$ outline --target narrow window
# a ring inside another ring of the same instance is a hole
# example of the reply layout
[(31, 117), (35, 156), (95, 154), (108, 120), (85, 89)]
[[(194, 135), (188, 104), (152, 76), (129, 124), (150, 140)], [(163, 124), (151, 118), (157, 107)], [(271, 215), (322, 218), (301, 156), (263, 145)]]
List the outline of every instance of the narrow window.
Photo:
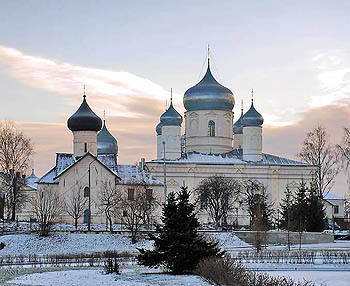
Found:
[(86, 198), (90, 196), (90, 194), (89, 187), (85, 187), (84, 190), (84, 198)]
[(339, 212), (339, 207), (340, 206), (336, 205), (334, 207), (334, 214), (338, 214)]
[(85, 141), (84, 146), (84, 152), (87, 153), (87, 143)]
[(86, 209), (84, 212), (83, 218), (83, 222), (84, 224), (89, 223), (90, 217), (90, 213), (89, 209)]
[(128, 200), (134, 200), (134, 189), (128, 189)]
[(153, 190), (151, 189), (147, 189), (146, 192), (146, 199), (147, 201), (151, 201), (153, 197)]
[(123, 217), (126, 217), (127, 215), (127, 210), (123, 210)]
[(208, 135), (212, 137), (216, 136), (215, 135), (215, 122), (211, 120), (210, 120), (208, 124)]

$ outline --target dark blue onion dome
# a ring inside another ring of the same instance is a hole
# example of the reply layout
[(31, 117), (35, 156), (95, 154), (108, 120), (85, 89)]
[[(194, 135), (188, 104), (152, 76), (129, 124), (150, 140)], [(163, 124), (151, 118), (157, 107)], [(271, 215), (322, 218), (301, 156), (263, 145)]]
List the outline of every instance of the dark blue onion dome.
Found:
[(243, 114), (243, 107), (241, 110), (241, 115), (239, 119), (233, 124), (233, 133), (236, 134), (243, 134), (243, 124), (242, 120)]
[(162, 125), (163, 126), (181, 126), (183, 119), (181, 115), (176, 111), (174, 107), (173, 108), (172, 99), (169, 108), (162, 114), (160, 118), (160, 122)]
[(201, 81), (194, 86), (190, 88), (185, 92), (183, 100), (185, 109), (188, 111), (205, 110), (217, 110), (232, 111), (235, 102), (233, 94), (231, 90), (223, 86), (215, 80), (210, 70), (209, 61), (208, 63), (208, 67), (205, 75)]
[(108, 130), (106, 126), (105, 119), (104, 121), (102, 130), (98, 133), (97, 138), (97, 152), (99, 155), (102, 154), (118, 154), (118, 146), (117, 141), (113, 136)]
[(242, 119), (243, 127), (248, 126), (262, 126), (264, 121), (263, 117), (262, 116), (255, 108), (253, 102), (253, 98), (252, 101), (250, 109), (243, 115)]
[(160, 121), (156, 127), (156, 131), (157, 135), (162, 135), (162, 126), (163, 126), (161, 122)]
[(84, 94), (82, 103), (76, 112), (68, 119), (67, 123), (67, 127), (72, 131), (98, 131), (100, 130), (102, 126), (102, 122), (101, 118), (96, 115), (91, 109), (88, 104), (86, 100), (86, 95)]

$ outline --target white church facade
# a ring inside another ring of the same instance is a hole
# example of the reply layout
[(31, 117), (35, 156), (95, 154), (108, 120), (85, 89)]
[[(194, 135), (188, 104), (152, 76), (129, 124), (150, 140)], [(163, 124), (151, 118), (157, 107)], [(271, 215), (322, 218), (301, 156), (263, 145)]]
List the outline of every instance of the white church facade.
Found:
[[(52, 187), (61, 200), (70, 201), (74, 192), (81, 191), (90, 201), (78, 223), (87, 223), (90, 217), (92, 223), (105, 223), (106, 219), (99, 207), (99, 192), (107, 184), (116, 190), (119, 188), (126, 192), (130, 192), (140, 184), (147, 184), (157, 198), (163, 202), (167, 193), (178, 191), (181, 185), (185, 185), (193, 192), (202, 180), (215, 175), (220, 175), (241, 180), (249, 179), (257, 181), (266, 187), (269, 197), (277, 209), (287, 186), (295, 189), (302, 179), (307, 181), (312, 179), (315, 167), (304, 163), (263, 153), (263, 117), (255, 108), (253, 98), (249, 110), (241, 115), (234, 124), (234, 96), (231, 90), (218, 83), (211, 73), (209, 59), (206, 73), (200, 82), (186, 91), (183, 100), (186, 111), (184, 117), (176, 111), (171, 100), (170, 105), (160, 117), (160, 123), (156, 126), (157, 140), (157, 158), (139, 166), (117, 164), (118, 147), (117, 141), (107, 129), (106, 122), (101, 120), (91, 109), (84, 94), (83, 101), (78, 109), (67, 121), (67, 127), (73, 133), (72, 153), (57, 153), (55, 166), (37, 181), (38, 193)], [(248, 224), (247, 216), (240, 201), (237, 201), (236, 211), (227, 219), (230, 224), (230, 217), (240, 224)], [(72, 218), (64, 211), (57, 221), (73, 224)], [(202, 222), (210, 222), (204, 210), (200, 215)], [(182, 129), (183, 117), (186, 125)]]
[[(68, 119), (67, 124), (68, 129), (72, 132), (73, 138), (73, 153), (56, 153), (56, 165), (37, 181), (37, 186), (38, 192), (53, 189), (60, 200), (63, 204), (68, 204), (73, 201), (74, 195), (79, 192), (88, 202), (85, 206), (84, 215), (79, 219), (78, 223), (88, 223), (90, 216), (92, 224), (102, 224), (106, 223), (106, 218), (101, 209), (100, 195), (104, 188), (110, 188), (115, 194), (119, 190), (126, 192), (134, 191), (141, 184), (147, 185), (149, 189), (154, 192), (154, 198), (162, 189), (162, 183), (137, 166), (131, 165), (123, 165), (117, 164), (118, 146), (117, 141), (107, 129), (105, 119), (103, 122), (91, 109), (87, 102), (85, 94), (84, 94), (82, 103), (76, 112)], [(64, 209), (56, 222), (73, 223), (72, 218)], [(119, 221), (116, 216), (113, 222), (119, 222)]]
[[(181, 134), (183, 118), (175, 109), (171, 100), (170, 106), (160, 117), (160, 121), (156, 128), (157, 138), (157, 159), (145, 163), (148, 170), (154, 177), (163, 182), (165, 177), (167, 193), (179, 190), (180, 186), (185, 185), (193, 192), (202, 180), (215, 175), (230, 177), (240, 180), (250, 179), (257, 181), (266, 187), (270, 199), (277, 209), (287, 186), (295, 189), (302, 179), (306, 181), (311, 180), (316, 167), (304, 163), (269, 154), (263, 153), (263, 116), (255, 109), (253, 98), (249, 109), (246, 113), (242, 113), (239, 119), (233, 124), (234, 115), (233, 110), (235, 101), (232, 91), (218, 83), (211, 73), (209, 59), (206, 73), (200, 82), (186, 91), (183, 98), (183, 103), (186, 110), (184, 116), (185, 121), (184, 134)], [(241, 224), (247, 224), (248, 216), (238, 201), (235, 213), (231, 213), (231, 218), (235, 220), (239, 219)], [(207, 222), (209, 218), (206, 214), (202, 213), (202, 221)]]

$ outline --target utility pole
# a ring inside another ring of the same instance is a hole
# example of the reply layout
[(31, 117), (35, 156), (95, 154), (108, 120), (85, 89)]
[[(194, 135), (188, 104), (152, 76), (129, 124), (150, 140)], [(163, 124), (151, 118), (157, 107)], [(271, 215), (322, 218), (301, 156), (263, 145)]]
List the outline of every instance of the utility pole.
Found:
[(89, 213), (88, 222), (88, 231), (92, 230), (91, 229), (91, 170), (90, 168), (92, 163), (96, 160), (97, 160), (97, 157), (96, 157), (89, 163), (88, 168), (88, 186), (89, 190), (88, 203), (88, 209)]
[(163, 159), (164, 175), (164, 199), (166, 203), (167, 196), (167, 192), (166, 177), (166, 166), (165, 151), (165, 141), (161, 142), (163, 143)]

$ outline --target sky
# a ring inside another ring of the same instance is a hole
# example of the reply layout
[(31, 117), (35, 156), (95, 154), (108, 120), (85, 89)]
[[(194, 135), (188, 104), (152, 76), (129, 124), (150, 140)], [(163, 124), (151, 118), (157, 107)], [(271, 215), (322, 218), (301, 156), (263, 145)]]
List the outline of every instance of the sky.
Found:
[[(0, 120), (11, 120), (33, 140), (36, 152), (32, 164), (38, 176), (42, 175), (55, 164), (55, 152), (72, 152), (72, 134), (66, 127), (66, 121), (80, 105), (85, 83), (88, 103), (95, 112), (102, 117), (105, 109), (107, 126), (119, 143), (119, 162), (123, 164), (135, 164), (142, 156), (149, 160), (156, 158), (156, 137), (155, 128), (170, 96), (170, 88), (174, 89), (174, 106), (182, 115), (184, 111), (182, 100), (184, 92), (199, 81), (206, 69), (207, 47), (209, 43), (213, 74), (219, 82), (232, 90), (236, 101), (234, 109), (237, 119), (240, 113), (240, 103), (243, 98), (245, 111), (250, 107), (250, 90), (254, 87), (255, 106), (265, 119), (263, 145), (264, 152), (295, 159), (307, 132), (320, 124), (326, 127), (333, 144), (341, 141), (343, 127), (350, 127), (350, 49), (348, 12), (350, 8), (350, 1), (159, 1), (125, 1), (89, 0), (61, 1), (1, 0), (0, 5), (0, 93), (1, 99)], [(333, 192), (342, 195), (348, 189), (344, 175), (339, 175)]]

